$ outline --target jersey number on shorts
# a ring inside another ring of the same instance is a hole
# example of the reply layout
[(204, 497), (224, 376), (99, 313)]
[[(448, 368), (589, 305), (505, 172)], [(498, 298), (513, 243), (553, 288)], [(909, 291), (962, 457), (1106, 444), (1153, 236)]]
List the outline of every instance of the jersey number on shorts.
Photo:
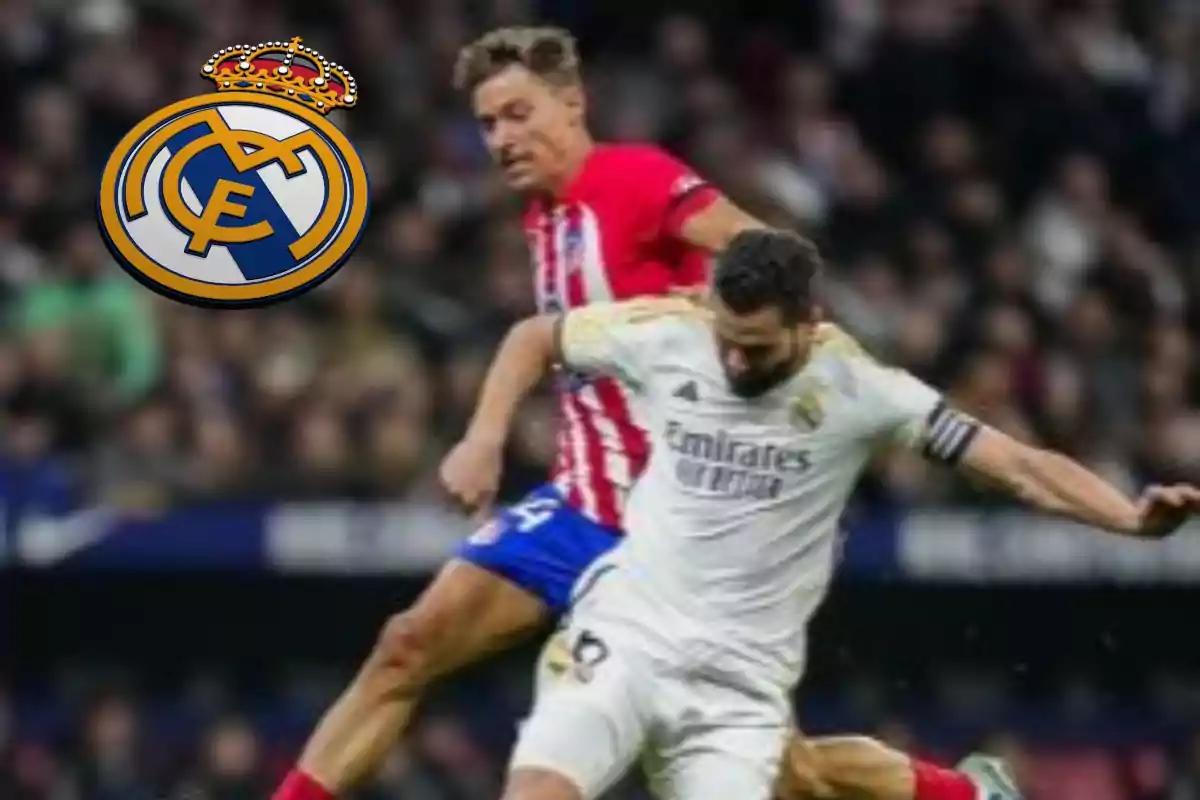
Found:
[(609, 650), (604, 641), (590, 631), (582, 630), (576, 640), (571, 651), (572, 659), (578, 666), (591, 668), (598, 665), (608, 658)]
[(580, 683), (589, 683), (595, 675), (595, 668), (606, 660), (610, 653), (608, 646), (597, 636), (590, 631), (582, 630), (576, 639), (571, 649), (571, 658), (573, 666), (570, 674)]
[(509, 512), (515, 519), (515, 529), (519, 532), (525, 533), (534, 529), (550, 520), (561, 504), (557, 499), (544, 497), (533, 497), (509, 508)]

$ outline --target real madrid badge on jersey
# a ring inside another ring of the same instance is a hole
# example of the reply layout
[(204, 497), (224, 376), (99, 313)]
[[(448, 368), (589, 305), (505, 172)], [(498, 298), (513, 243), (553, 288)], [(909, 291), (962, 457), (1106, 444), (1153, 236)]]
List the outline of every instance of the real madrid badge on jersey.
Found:
[(827, 391), (824, 385), (815, 381), (808, 381), (799, 387), (791, 403), (792, 423), (802, 430), (812, 432), (820, 427), (825, 418), (825, 400)]
[(113, 255), (130, 274), (155, 292), (182, 302), (211, 307), (253, 307), (293, 297), (318, 285), (345, 263), (357, 245), (368, 219), (369, 195), (365, 167), (349, 140), (326, 116), (333, 109), (354, 107), (358, 101), (356, 82), (345, 69), (295, 39), (224, 48), (202, 65), (201, 74), (215, 84), (216, 92), (177, 102), (147, 117), (120, 141), (105, 166), (97, 203), (100, 228)]

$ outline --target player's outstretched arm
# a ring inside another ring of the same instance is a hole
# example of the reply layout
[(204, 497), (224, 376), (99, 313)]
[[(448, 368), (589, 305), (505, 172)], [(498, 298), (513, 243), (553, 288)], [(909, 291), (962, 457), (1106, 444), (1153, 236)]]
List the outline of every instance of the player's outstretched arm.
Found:
[(693, 246), (714, 253), (719, 253), (739, 234), (745, 231), (766, 228), (765, 224), (744, 211), (731, 201), (722, 195), (718, 195), (706, 206), (687, 217), (679, 226), (679, 236)]
[(646, 351), (645, 323), (675, 313), (696, 313), (694, 306), (684, 300), (668, 298), (646, 298), (627, 302), (594, 304), (563, 313), (534, 316), (517, 323), (506, 336), (486, 376), (467, 437), (499, 444), (504, 443), (519, 405), (556, 363), (573, 370), (619, 377), (635, 389), (643, 381)]
[(504, 339), (488, 370), (465, 438), (490, 443), (500, 448), (506, 442), (514, 417), (522, 402), (538, 385), (549, 372), (557, 359), (558, 348), (557, 339), (562, 317), (555, 313), (526, 318), (512, 327)]
[(482, 518), (487, 516), (498, 489), (503, 465), (503, 452), (517, 409), (550, 369), (555, 359), (558, 316), (545, 315), (526, 319), (512, 328), (504, 340), (488, 371), (468, 432), (443, 460), (439, 472), (441, 483), (451, 497), (465, 510)]
[(1171, 534), (1190, 516), (1200, 510), (1200, 489), (1187, 485), (1150, 487), (1136, 503), (1097, 475), (1065, 455), (1024, 444), (995, 429), (980, 425), (958, 462), (962, 468), (1006, 489), (1018, 499), (1044, 512), (1066, 517), (1118, 534), (1141, 538), (1158, 539)]
[(645, 299), (621, 303), (597, 304), (558, 315), (543, 315), (525, 319), (513, 327), (505, 338), (491, 364), (467, 432), (442, 463), (439, 477), (450, 495), (463, 507), (478, 514), (486, 514), (499, 485), (503, 450), (519, 406), (557, 362), (571, 369), (620, 377), (634, 391), (644, 382), (649, 340), (645, 323), (671, 313), (696, 313), (694, 304), (678, 299)]
[(961, 469), (999, 487), (1038, 510), (1065, 517), (1115, 533), (1138, 538), (1161, 538), (1170, 534), (1200, 508), (1200, 489), (1189, 485), (1158, 486), (1147, 489), (1136, 502), (1080, 464), (1062, 454), (1027, 445), (950, 407), (938, 391), (902, 370), (887, 367), (861, 356), (850, 358), (858, 389), (868, 409), (866, 425), (875, 433), (884, 433), (918, 449), (928, 459)]
[(685, 242), (693, 247), (713, 253), (721, 252), (736, 235), (746, 230), (766, 227), (763, 223), (739, 208), (714, 187), (683, 163), (657, 147), (642, 147), (626, 151), (627, 163), (622, 166), (627, 174), (638, 176), (629, 182), (632, 193), (636, 198), (636, 206), (650, 219), (656, 219), (661, 231), (669, 237)]

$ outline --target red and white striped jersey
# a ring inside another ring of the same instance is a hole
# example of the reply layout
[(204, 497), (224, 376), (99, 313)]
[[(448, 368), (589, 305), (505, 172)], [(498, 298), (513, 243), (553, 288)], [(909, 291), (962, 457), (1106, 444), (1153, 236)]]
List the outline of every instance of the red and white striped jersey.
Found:
[[(700, 285), (706, 280), (708, 254), (687, 244), (679, 235), (681, 224), (716, 198), (716, 190), (657, 146), (631, 145), (597, 145), (568, 188), (554, 202), (534, 201), (527, 209), (524, 222), (535, 267), (535, 292), (539, 311), (553, 313), (594, 303), (667, 294), (671, 289)], [(647, 462), (649, 447), (647, 437), (634, 418), (630, 392), (617, 380), (564, 372), (559, 375), (558, 395), (561, 418), (552, 480), (572, 505), (597, 522), (619, 529), (627, 493)]]

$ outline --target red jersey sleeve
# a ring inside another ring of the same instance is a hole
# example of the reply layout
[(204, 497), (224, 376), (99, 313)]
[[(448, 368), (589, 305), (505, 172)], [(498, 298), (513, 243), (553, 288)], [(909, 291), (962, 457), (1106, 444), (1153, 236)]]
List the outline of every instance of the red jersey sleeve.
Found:
[(643, 201), (648, 204), (647, 212), (653, 214), (661, 232), (671, 238), (679, 238), (682, 227), (690, 217), (707, 207), (719, 196), (719, 192), (687, 166), (662, 150), (654, 147), (645, 147), (638, 150), (635, 164), (630, 165), (636, 172), (638, 184), (642, 189)]

